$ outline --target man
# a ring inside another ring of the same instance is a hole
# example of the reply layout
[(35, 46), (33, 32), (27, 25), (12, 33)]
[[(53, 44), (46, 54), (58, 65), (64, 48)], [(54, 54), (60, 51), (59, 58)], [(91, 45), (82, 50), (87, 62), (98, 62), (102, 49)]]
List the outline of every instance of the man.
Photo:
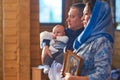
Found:
[[(69, 40), (66, 47), (66, 50), (72, 50), (73, 52), (73, 43), (74, 41), (77, 37), (83, 30), (84, 29), (81, 18), (83, 14), (83, 10), (85, 5), (80, 3), (77, 3), (73, 4), (70, 8), (70, 9), (68, 13), (68, 18), (66, 19), (68, 26), (69, 27), (65, 29), (65, 32), (66, 34), (69, 38)], [(58, 63), (57, 63), (54, 61), (49, 72), (49, 76), (50, 80), (61, 80), (60, 75), (60, 70), (57, 70), (57, 67), (61, 67), (63, 65), (61, 65)], [(43, 62), (46, 55), (50, 55), (48, 56), (52, 57), (51, 53), (49, 49), (49, 43), (50, 41), (45, 39), (44, 41), (43, 39), (43, 44), (42, 48), (43, 46), (42, 55), (42, 62)], [(63, 55), (61, 55), (57, 57), (60, 57), (59, 60), (63, 60)]]

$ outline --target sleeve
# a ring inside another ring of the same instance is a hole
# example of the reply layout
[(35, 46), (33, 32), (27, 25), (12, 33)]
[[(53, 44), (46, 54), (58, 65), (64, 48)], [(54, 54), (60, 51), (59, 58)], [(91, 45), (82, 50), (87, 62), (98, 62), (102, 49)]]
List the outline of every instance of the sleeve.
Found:
[(57, 36), (56, 40), (59, 41), (64, 42), (62, 43), (67, 43), (69, 39), (67, 36)]
[(109, 40), (105, 40), (103, 41), (99, 41), (95, 43), (97, 44), (94, 44), (94, 47), (96, 48), (94, 48), (96, 52), (94, 56), (94, 70), (95, 72), (94, 73), (89, 75), (89, 80), (110, 80), (111, 72), (111, 65), (112, 61), (113, 47), (113, 42), (112, 44)]
[(61, 74), (59, 73), (61, 73), (62, 65), (59, 63), (55, 61), (54, 60), (49, 71), (48, 75), (50, 80), (63, 80), (65, 79), (61, 78)]
[(40, 33), (40, 47), (42, 48), (46, 45), (48, 45), (49, 47), (50, 41), (52, 38), (52, 33), (47, 31), (44, 31)]

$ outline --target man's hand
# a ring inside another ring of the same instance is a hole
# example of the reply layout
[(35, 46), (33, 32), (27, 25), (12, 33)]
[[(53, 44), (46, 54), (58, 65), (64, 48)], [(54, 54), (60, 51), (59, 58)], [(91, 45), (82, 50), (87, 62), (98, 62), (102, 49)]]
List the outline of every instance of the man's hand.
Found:
[(64, 79), (65, 80), (75, 80), (70, 77), (73, 76), (69, 73), (66, 73)]
[(48, 55), (52, 58), (52, 56), (48, 46), (44, 46), (44, 48), (42, 50), (42, 56), (41, 54), (42, 63), (44, 63), (45, 56)]

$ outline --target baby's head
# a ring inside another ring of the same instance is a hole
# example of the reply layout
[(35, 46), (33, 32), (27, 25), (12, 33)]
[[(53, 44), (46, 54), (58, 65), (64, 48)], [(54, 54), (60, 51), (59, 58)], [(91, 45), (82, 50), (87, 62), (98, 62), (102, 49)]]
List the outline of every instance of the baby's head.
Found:
[(55, 25), (52, 31), (54, 37), (55, 35), (55, 37), (58, 36), (64, 36), (65, 34), (64, 30), (64, 26), (60, 25), (56, 25), (56, 27)]

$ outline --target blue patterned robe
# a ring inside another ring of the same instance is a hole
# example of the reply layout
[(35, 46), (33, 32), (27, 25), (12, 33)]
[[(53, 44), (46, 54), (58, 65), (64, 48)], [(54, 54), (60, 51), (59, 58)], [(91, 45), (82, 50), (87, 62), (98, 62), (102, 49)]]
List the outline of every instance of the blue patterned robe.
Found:
[(80, 51), (76, 54), (82, 57), (84, 59), (80, 74), (82, 76), (89, 76), (89, 80), (110, 80), (111, 64), (112, 57), (113, 51), (113, 45), (107, 38), (103, 36), (104, 37), (100, 37), (96, 39), (93, 41), (89, 42), (89, 39), (87, 43), (87, 40), (86, 43), (83, 44), (79, 50)]

